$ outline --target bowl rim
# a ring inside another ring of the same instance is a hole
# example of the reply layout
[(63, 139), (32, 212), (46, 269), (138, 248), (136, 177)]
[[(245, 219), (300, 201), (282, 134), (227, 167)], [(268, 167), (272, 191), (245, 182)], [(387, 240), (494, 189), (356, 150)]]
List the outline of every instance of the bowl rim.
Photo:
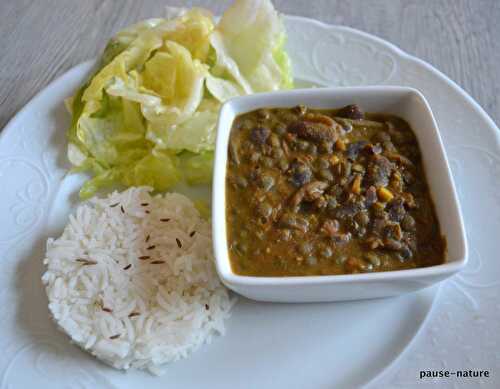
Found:
[[(236, 97), (225, 102), (221, 108), (217, 125), (217, 132), (213, 176), (212, 199), (212, 221), (213, 245), (217, 272), (224, 283), (233, 286), (319, 285), (336, 283), (340, 284), (360, 282), (367, 283), (381, 281), (413, 279), (430, 276), (449, 275), (456, 273), (465, 267), (468, 261), (468, 246), (462, 213), (451, 171), (438, 126), (429, 104), (422, 93), (415, 88), (403, 86), (375, 86), (333, 87), (297, 89), (262, 93)], [(378, 93), (405, 93), (414, 95), (421, 102), (433, 128), (432, 132), (444, 158), (444, 164), (439, 164), (439, 168), (445, 170), (451, 190), (448, 195), (455, 206), (460, 234), (458, 241), (460, 254), (450, 262), (423, 268), (367, 273), (331, 275), (293, 276), (252, 276), (240, 275), (233, 272), (230, 262), (227, 245), (227, 236), (221, 232), (225, 230), (225, 214), (226, 210), (222, 203), (225, 196), (225, 183), (227, 167), (227, 158), (222, 158), (221, 153), (227, 154), (227, 142), (223, 144), (223, 139), (229, 136), (234, 119), (240, 114), (261, 108), (278, 107), (291, 107), (295, 104), (272, 103), (276, 100), (282, 100), (288, 96), (301, 96), (305, 99), (315, 97), (330, 97), (335, 93), (346, 94), (350, 92), (371, 94)], [(251, 109), (238, 109), (237, 106), (246, 100), (253, 101), (263, 100), (262, 105), (254, 103)], [(230, 123), (225, 122), (227, 115), (232, 116)], [(222, 260), (228, 265), (223, 267)], [(221, 252), (222, 248), (225, 254)]]

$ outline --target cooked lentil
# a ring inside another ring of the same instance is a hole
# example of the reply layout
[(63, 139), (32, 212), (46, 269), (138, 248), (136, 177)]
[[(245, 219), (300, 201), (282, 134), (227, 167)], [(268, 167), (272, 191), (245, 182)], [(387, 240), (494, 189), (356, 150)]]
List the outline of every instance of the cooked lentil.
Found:
[(356, 104), (338, 109), (328, 110), (315, 110), (301, 106), (290, 109), (274, 108), (245, 113), (236, 118), (231, 131), (226, 184), (226, 215), (229, 252), (232, 268), (237, 274), (257, 276), (288, 276), (338, 274), (399, 270), (436, 265), (444, 262), (446, 248), (426, 181), (417, 140), (408, 123), (396, 116), (364, 113)]

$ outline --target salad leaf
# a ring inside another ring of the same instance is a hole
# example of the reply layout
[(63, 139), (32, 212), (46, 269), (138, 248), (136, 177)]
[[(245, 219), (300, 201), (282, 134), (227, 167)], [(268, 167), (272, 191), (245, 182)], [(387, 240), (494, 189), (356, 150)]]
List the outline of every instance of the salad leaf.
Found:
[(85, 199), (91, 198), (93, 196), (101, 189), (114, 185), (118, 182), (120, 182), (121, 172), (117, 169), (109, 169), (111, 170), (106, 170), (101, 173), (96, 175), (91, 179), (85, 182), (79, 192), (80, 198)]
[(220, 104), (233, 97), (251, 93), (292, 87), (291, 66), (285, 50), (286, 34), (280, 17), (269, 0), (236, 0), (216, 25), (210, 12), (203, 9), (168, 9), (171, 17), (148, 19), (120, 31), (108, 43), (96, 73), (65, 103), (72, 115), (72, 122), (68, 132), (68, 158), (73, 166), (72, 172), (89, 171), (94, 177), (85, 183), (80, 192), (81, 197), (86, 198), (107, 187), (117, 185), (149, 185), (162, 192), (182, 181), (192, 185), (210, 183), (216, 126)]
[(261, 63), (264, 55), (275, 47), (281, 29), (279, 16), (270, 1), (260, 0), (241, 0), (233, 3), (226, 11), (223, 15), (217, 27), (217, 31), (221, 34), (222, 40), (227, 50), (228, 55), (236, 61), (242, 73), (247, 75), (254, 71)]
[(182, 171), (184, 172), (184, 176), (188, 184), (196, 185), (201, 184), (208, 184), (211, 182), (212, 174), (212, 169), (214, 157), (214, 151), (204, 151), (198, 154), (186, 152), (181, 154), (180, 158)]
[(151, 127), (146, 136), (150, 140), (160, 147), (178, 151), (187, 150), (196, 153), (206, 150), (213, 150), (215, 141), (215, 128), (218, 117), (219, 105), (215, 100), (206, 98), (202, 101), (197, 110), (186, 120), (180, 124), (170, 126), (168, 131), (160, 131), (159, 127), (155, 132), (155, 127)]
[[(226, 11), (220, 21), (212, 38), (212, 44), (218, 55), (226, 59), (220, 59), (220, 63), (225, 63), (227, 70), (245, 90), (245, 83), (240, 82), (243, 77), (251, 88), (251, 92), (259, 92), (291, 87), (291, 71), (288, 58), (284, 50), (285, 36), (283, 24), (281, 18), (268, 0), (240, 0), (234, 2)], [(235, 74), (232, 62), (236, 64), (241, 76)]]
[(167, 153), (155, 150), (151, 154), (147, 155), (136, 163), (133, 168), (125, 172), (122, 181), (126, 186), (150, 186), (160, 191), (164, 191), (175, 185), (181, 179), (178, 167), (179, 162), (177, 156)]
[(194, 8), (186, 12), (182, 12), (176, 20), (176, 25), (174, 29), (166, 28), (167, 23), (159, 26), (159, 30), (162, 34), (163, 41), (173, 41), (186, 48), (195, 59), (205, 62), (209, 53), (210, 47), (209, 38), (214, 28), (213, 16), (209, 11), (199, 8)]

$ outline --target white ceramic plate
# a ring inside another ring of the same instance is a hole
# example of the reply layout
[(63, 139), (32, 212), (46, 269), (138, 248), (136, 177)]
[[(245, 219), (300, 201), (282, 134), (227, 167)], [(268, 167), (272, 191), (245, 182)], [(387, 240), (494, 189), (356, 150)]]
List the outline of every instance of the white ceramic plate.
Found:
[[(330, 304), (286, 305), (255, 303), (241, 298), (235, 309), (226, 336), (205, 347), (188, 359), (171, 365), (165, 376), (159, 378), (140, 372), (121, 373), (103, 365), (70, 344), (48, 319), (47, 302), (40, 280), (46, 238), (59, 233), (77, 199), (75, 192), (82, 179), (66, 175), (65, 132), (69, 120), (62, 103), (84, 79), (93, 64), (86, 63), (76, 67), (54, 82), (32, 100), (3, 130), (0, 141), (0, 258), (4, 270), (0, 274), (0, 305), (2, 309), (0, 324), (0, 388), (113, 388), (195, 388), (206, 387), (229, 388), (306, 388), (358, 387), (371, 381), (373, 387), (407, 387), (420, 385), (417, 372), (422, 369), (465, 368), (488, 369), (493, 373), (500, 365), (498, 322), (500, 318), (500, 264), (495, 243), (500, 229), (500, 197), (497, 189), (500, 176), (499, 135), (494, 124), (476, 103), (451, 81), (422, 61), (408, 56), (390, 44), (363, 33), (298, 17), (287, 17), (288, 44), (299, 85), (340, 85), (395, 84), (412, 86), (422, 91), (432, 106), (450, 159), (469, 235), (470, 261), (464, 272), (445, 283), (436, 304), (437, 287), (392, 299)], [(421, 331), (413, 347), (384, 374), (379, 374), (398, 357), (419, 331), (427, 317), (430, 323)], [(484, 387), (499, 387), (499, 377), (484, 380)], [(453, 387), (455, 380), (438, 381), (440, 387)]]

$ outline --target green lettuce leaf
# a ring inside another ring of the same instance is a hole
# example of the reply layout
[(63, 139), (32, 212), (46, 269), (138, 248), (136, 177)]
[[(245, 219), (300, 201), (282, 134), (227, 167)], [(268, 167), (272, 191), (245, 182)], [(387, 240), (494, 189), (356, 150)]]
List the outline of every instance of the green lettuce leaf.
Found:
[(180, 159), (181, 169), (184, 174), (184, 177), (187, 183), (192, 185), (207, 184), (211, 183), (214, 155), (213, 151), (204, 151), (200, 153), (195, 153), (185, 152), (180, 155)]
[(220, 74), (225, 70), (240, 87), (247, 93), (260, 92), (285, 88), (289, 88), (293, 86), (289, 59), (284, 49), (286, 38), (281, 18), (269, 0), (236, 0), (224, 13), (211, 39), (211, 44), (217, 54), (217, 65), (215, 71)]
[(181, 181), (193, 185), (211, 183), (215, 131), (220, 104), (234, 97), (251, 93), (292, 87), (291, 67), (285, 48), (286, 35), (281, 19), (269, 0), (236, 0), (216, 25), (210, 12), (196, 7), (190, 10), (168, 9), (173, 17), (149, 19), (122, 30), (111, 39), (103, 53), (98, 69), (73, 97), (65, 102), (72, 116), (71, 126), (68, 130), (68, 158), (73, 166), (72, 172), (89, 172), (93, 177), (82, 186), (80, 193), (82, 198), (89, 198), (101, 189), (121, 185), (128, 186), (147, 185), (164, 192)]
[(122, 178), (122, 183), (127, 186), (149, 186), (161, 191), (165, 191), (178, 183), (181, 178), (178, 167), (179, 163), (178, 156), (156, 150), (153, 150), (151, 154), (147, 155), (136, 163), (131, 169), (127, 169)]

